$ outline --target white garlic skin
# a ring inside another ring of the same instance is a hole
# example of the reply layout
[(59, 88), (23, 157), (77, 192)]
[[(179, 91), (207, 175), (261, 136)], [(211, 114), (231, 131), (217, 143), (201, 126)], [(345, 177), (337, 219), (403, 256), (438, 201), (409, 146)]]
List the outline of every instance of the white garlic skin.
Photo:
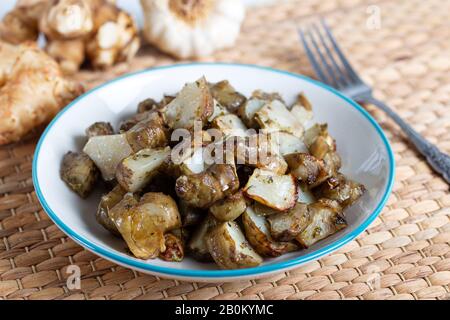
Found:
[(170, 0), (140, 0), (144, 11), (144, 24), (143, 33), (146, 40), (151, 44), (163, 51), (181, 59), (202, 57), (211, 55), (214, 51), (232, 46), (235, 42), (239, 34), (241, 25), (245, 15), (245, 8), (241, 0), (205, 0), (210, 3), (209, 11), (203, 16), (198, 17), (192, 24), (185, 21), (172, 11), (169, 5)]

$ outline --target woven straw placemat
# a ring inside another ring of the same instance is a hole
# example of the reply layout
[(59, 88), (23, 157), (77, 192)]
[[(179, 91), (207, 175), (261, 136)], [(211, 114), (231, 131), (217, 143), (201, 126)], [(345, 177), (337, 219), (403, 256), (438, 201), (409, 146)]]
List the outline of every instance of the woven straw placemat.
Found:
[[(434, 173), (402, 137), (401, 131), (380, 111), (368, 108), (390, 137), (395, 154), (397, 169), (393, 193), (379, 218), (358, 238), (331, 255), (291, 271), (267, 278), (230, 283), (191, 283), (157, 278), (120, 267), (83, 249), (65, 236), (49, 219), (37, 201), (31, 181), (31, 161), (37, 138), (0, 148), (0, 264), (0, 298), (9, 299), (305, 299), (450, 299), (450, 197), (448, 185)], [(372, 0), (300, 0), (250, 10), (236, 47), (219, 53), (207, 60), (254, 63), (311, 75), (311, 69), (297, 38), (296, 28), (319, 13), (327, 19), (345, 52), (366, 81), (374, 86), (376, 95), (397, 110), (400, 115), (445, 152), (450, 153), (450, 0), (432, 0), (376, 1)], [(157, 65), (171, 64), (176, 61), (148, 47), (129, 65), (122, 64), (104, 73), (83, 71), (76, 76), (92, 87), (123, 73)], [(71, 290), (66, 286), (67, 268), (72, 263), (82, 268), (81, 290)], [(371, 18), (380, 12), (380, 25), (373, 25)]]

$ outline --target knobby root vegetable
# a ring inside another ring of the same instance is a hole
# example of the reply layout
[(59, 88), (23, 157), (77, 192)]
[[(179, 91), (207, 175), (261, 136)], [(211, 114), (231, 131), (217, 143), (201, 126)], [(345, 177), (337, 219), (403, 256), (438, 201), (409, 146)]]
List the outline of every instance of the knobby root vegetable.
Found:
[(93, 189), (98, 176), (98, 171), (93, 161), (84, 153), (79, 153), (69, 152), (65, 154), (63, 159), (60, 172), (62, 178), (67, 184), (70, 188), (83, 198), (87, 197)]
[(60, 68), (57, 63), (44, 52), (33, 45), (26, 44), (16, 46), (0, 41), (0, 145), (17, 141), (35, 128), (47, 123), (60, 109), (78, 96), (83, 92), (83, 88), (80, 84), (64, 79)]
[(195, 207), (206, 208), (213, 204), (215, 202), (222, 199), (238, 190), (239, 186), (239, 182), (235, 168), (231, 165), (225, 164), (214, 164), (204, 172), (197, 174), (180, 176), (177, 180), (175, 188), (178, 196), (188, 204)]

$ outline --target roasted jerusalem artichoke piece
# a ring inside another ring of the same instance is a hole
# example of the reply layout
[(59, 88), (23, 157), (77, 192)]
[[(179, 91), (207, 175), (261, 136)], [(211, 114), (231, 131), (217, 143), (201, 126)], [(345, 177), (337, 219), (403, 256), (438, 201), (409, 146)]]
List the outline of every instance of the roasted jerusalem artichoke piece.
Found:
[(318, 201), (318, 202), (309, 205), (308, 207), (311, 217), (311, 221), (308, 225), (295, 239), (305, 248), (307, 248), (315, 243), (329, 236), (346, 227), (347, 223), (342, 215), (342, 211), (338, 207), (327, 202)]
[(63, 158), (60, 170), (61, 179), (66, 182), (68, 186), (82, 198), (86, 198), (92, 190), (98, 177), (98, 171), (93, 161), (84, 153), (77, 153), (68, 151)]
[(179, 262), (183, 260), (184, 256), (184, 247), (183, 242), (180, 238), (175, 235), (171, 233), (166, 233), (164, 236), (165, 251), (159, 253), (159, 258), (163, 259), (162, 260), (174, 262)]
[(249, 244), (236, 222), (232, 221), (227, 222), (223, 222), (212, 228), (208, 233), (206, 237), (206, 242), (208, 250), (214, 260), (219, 267), (223, 269), (237, 269), (255, 267), (262, 263), (262, 258)]
[(337, 201), (344, 208), (348, 207), (358, 200), (365, 192), (365, 187), (361, 184), (354, 181), (346, 178), (344, 175), (339, 173), (335, 176), (330, 178), (325, 182), (318, 187), (313, 190), (316, 197), (321, 198), (325, 198)]
[(166, 252), (166, 246), (164, 234), (169, 231), (181, 227), (181, 220), (176, 203), (171, 197), (160, 193), (150, 192), (143, 195), (139, 202), (134, 195), (130, 193), (125, 194), (124, 198), (108, 213), (127, 244), (131, 252), (138, 258), (147, 259), (156, 257), (162, 252)]
[(270, 134), (270, 140), (275, 152), (280, 155), (285, 157), (290, 154), (295, 153), (309, 153), (308, 149), (302, 139), (292, 134), (286, 132), (278, 131), (279, 132), (274, 132)]
[(163, 119), (159, 113), (150, 111), (145, 115), (143, 120), (138, 122), (125, 133), (128, 142), (134, 152), (138, 151), (145, 148), (153, 148), (166, 146), (168, 142), (167, 135), (167, 131), (165, 127)]
[(236, 91), (227, 80), (223, 80), (214, 84), (210, 88), (211, 92), (213, 96), (218, 102), (221, 105), (225, 107), (228, 111), (233, 113), (237, 111), (238, 109), (246, 100), (245, 96)]
[(255, 169), (243, 190), (246, 196), (271, 208), (281, 211), (286, 211), (293, 207), (296, 203), (298, 195), (297, 194), (297, 186), (295, 177), (289, 174), (285, 175), (280, 175), (268, 170)]
[(329, 135), (328, 131), (327, 124), (316, 124), (311, 127), (305, 132), (304, 139), (305, 143), (308, 147), (311, 155), (319, 160), (323, 160), (323, 166), (327, 174), (320, 177), (311, 187), (315, 187), (324, 181), (325, 179), (335, 175), (341, 167), (341, 161), (340, 157), (336, 151), (336, 143), (334, 139)]
[(155, 111), (159, 109), (159, 105), (155, 100), (151, 98), (147, 98), (139, 103), (137, 107), (137, 114), (149, 111)]
[(239, 181), (234, 166), (226, 164), (214, 164), (205, 171), (198, 174), (180, 176), (177, 180), (175, 188), (177, 195), (189, 205), (195, 207), (206, 208), (210, 206), (215, 202), (222, 199), (238, 190), (239, 186)]
[(297, 203), (292, 209), (285, 213), (278, 214), (274, 214), (267, 217), (268, 222), (270, 227), (270, 233), (275, 240), (282, 241), (289, 241), (293, 240), (308, 226), (311, 221), (311, 216), (307, 204), (301, 203)]
[(164, 95), (162, 99), (158, 102), (151, 98), (148, 98), (140, 102), (137, 107), (137, 114), (142, 113), (150, 111), (159, 111), (165, 106), (172, 101), (176, 97), (169, 95)]
[(266, 102), (266, 101), (252, 97), (239, 107), (237, 113), (248, 128), (255, 128), (258, 126), (254, 118), (256, 112), (262, 108)]
[(237, 193), (230, 195), (223, 199), (218, 201), (212, 205), (209, 209), (211, 213), (217, 220), (222, 221), (232, 221), (239, 217), (245, 210), (247, 206), (246, 201), (243, 195), (242, 191), (238, 191)]
[(111, 218), (109, 213), (112, 208), (122, 200), (126, 192), (120, 185), (116, 185), (110, 192), (102, 196), (96, 213), (96, 219), (99, 224), (116, 236), (120, 236), (120, 232), (118, 231), (116, 226)]
[(328, 128), (327, 124), (316, 124), (310, 128), (305, 132), (304, 137), (304, 141), (308, 148), (311, 154), (318, 159), (322, 160), (327, 153), (336, 151), (336, 144), (334, 139), (330, 136), (328, 132)]
[(110, 123), (108, 122), (96, 122), (89, 126), (86, 130), (86, 136), (89, 138), (96, 136), (109, 135), (110, 135), (114, 134), (114, 130)]
[(245, 136), (246, 134), (247, 128), (240, 118), (236, 115), (232, 113), (218, 116), (212, 121), (211, 126), (221, 131), (224, 136)]
[(290, 111), (297, 120), (301, 123), (303, 127), (308, 127), (308, 125), (312, 119), (313, 117), (312, 105), (311, 103), (302, 92), (297, 97), (297, 99), (293, 106), (291, 107)]
[(148, 149), (143, 149), (131, 155), (123, 160), (118, 166), (116, 172), (116, 178), (119, 184), (128, 192), (135, 192), (140, 190), (147, 185), (152, 178), (156, 175), (159, 168), (170, 154), (170, 147), (164, 147), (166, 148)]
[(341, 159), (338, 153), (336, 152), (329, 152), (324, 156), (323, 161), (325, 170), (328, 174), (328, 176), (332, 176), (336, 175), (341, 167)]
[(287, 252), (293, 251), (298, 249), (298, 246), (292, 242), (280, 242), (276, 241), (272, 238), (266, 218), (255, 213), (251, 207), (248, 207), (242, 215), (242, 222), (244, 226), (246, 237), (256, 252), (263, 256), (276, 257)]
[[(101, 221), (105, 222), (108, 227), (107, 230), (113, 230), (114, 234), (117, 229), (118, 234), (123, 237), (129, 248), (132, 253), (136, 256), (140, 255), (144, 256), (147, 254), (145, 249), (140, 250), (138, 246), (135, 246), (132, 237), (133, 228), (132, 227), (132, 218), (133, 214), (132, 209), (138, 204), (139, 200), (138, 196), (131, 193), (125, 193), (117, 203), (116, 200), (117, 194), (113, 195), (111, 203), (112, 207), (110, 207), (101, 214), (107, 214), (110, 220), (114, 225), (114, 227), (110, 227), (107, 220), (103, 219)], [(99, 222), (103, 225), (105, 224)], [(100, 202), (100, 206), (102, 205)]]
[[(190, 146), (186, 145), (185, 141), (183, 141), (173, 147), (173, 151), (169, 159), (165, 162), (163, 170), (164, 172), (173, 177), (177, 178), (182, 175), (188, 175), (200, 173), (204, 171), (209, 165), (205, 162), (204, 149), (201, 145), (197, 146), (192, 145)], [(202, 141), (204, 141), (204, 139), (208, 139), (208, 136), (203, 134), (206, 131), (202, 131)]]
[(263, 131), (268, 132), (281, 131), (285, 131), (290, 133), (298, 137), (302, 137), (303, 135), (304, 129), (301, 123), (295, 118), (287, 107), (281, 101), (277, 100), (270, 101), (272, 102), (267, 103), (255, 113), (255, 119), (258, 124)]
[(276, 93), (267, 93), (257, 90), (253, 92), (252, 96), (248, 99), (241, 105), (237, 111), (237, 113), (241, 118), (244, 123), (250, 128), (258, 128), (259, 126), (256, 120), (255, 121), (255, 116), (256, 112), (260, 110), (263, 106), (272, 101), (275, 100), (283, 101), (280, 95)]
[(116, 135), (95, 136), (90, 138), (86, 144), (83, 150), (94, 162), (101, 172), (104, 180), (109, 181), (115, 179), (116, 169), (117, 167), (122, 160), (134, 152), (133, 151), (126, 138), (125, 134), (114, 134)]
[(324, 162), (307, 153), (293, 153), (285, 156), (286, 161), (288, 164), (290, 171), (290, 173), (300, 180), (308, 185), (312, 185), (314, 184), (321, 183), (326, 180), (329, 176), (324, 167)]
[(212, 115), (214, 106), (214, 101), (205, 78), (204, 77), (193, 83), (187, 83), (177, 95), (176, 98), (163, 108), (162, 111), (165, 121), (169, 127), (173, 129), (182, 128), (189, 130), (192, 130), (196, 121), (200, 121), (201, 126), (207, 123), (208, 118)]
[(203, 221), (197, 226), (188, 242), (187, 246), (187, 250), (192, 257), (198, 261), (208, 262), (213, 260), (208, 250), (206, 241), (208, 232), (220, 222), (211, 215), (212, 214), (207, 214)]

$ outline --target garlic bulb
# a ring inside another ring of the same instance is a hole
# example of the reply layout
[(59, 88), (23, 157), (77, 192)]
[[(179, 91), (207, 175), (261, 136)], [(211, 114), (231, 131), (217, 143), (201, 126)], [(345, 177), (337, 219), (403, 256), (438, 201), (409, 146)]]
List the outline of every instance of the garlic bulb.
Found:
[(160, 49), (179, 58), (189, 58), (209, 55), (216, 50), (233, 45), (239, 33), (241, 24), (245, 14), (244, 6), (240, 0), (141, 0), (145, 22), (143, 31), (146, 40)]

